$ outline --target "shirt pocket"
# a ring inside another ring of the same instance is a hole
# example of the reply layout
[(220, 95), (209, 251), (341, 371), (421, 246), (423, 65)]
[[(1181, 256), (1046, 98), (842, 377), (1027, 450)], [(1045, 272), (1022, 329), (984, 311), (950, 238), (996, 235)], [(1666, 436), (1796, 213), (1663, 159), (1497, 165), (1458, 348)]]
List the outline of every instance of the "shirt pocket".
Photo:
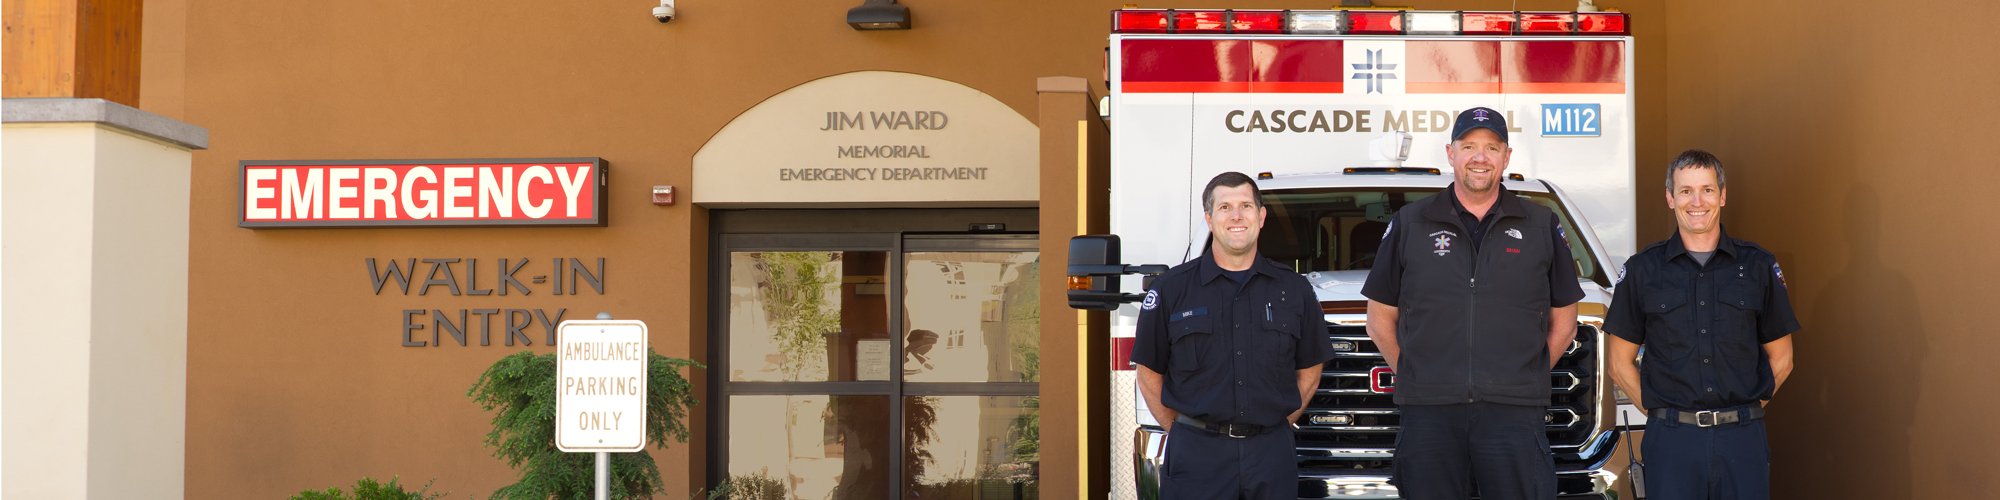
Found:
[(1718, 312), (1718, 324), (1711, 330), (1717, 333), (1717, 348), (1720, 355), (1735, 362), (1754, 361), (1761, 348), (1757, 333), (1758, 316), (1764, 304), (1763, 285), (1744, 273), (1744, 277), (1727, 280), (1719, 290), (1718, 299), (1723, 305)]
[(1207, 316), (1196, 316), (1169, 323), (1170, 351), (1169, 369), (1176, 373), (1185, 373), (1197, 371), (1205, 364), (1208, 351), (1216, 336), (1212, 324), (1211, 318)]
[(1647, 319), (1648, 326), (1645, 341), (1646, 355), (1669, 361), (1683, 360), (1694, 351), (1694, 339), (1689, 337), (1695, 333), (1688, 328), (1692, 325), (1693, 311), (1686, 307), (1689, 300), (1687, 290), (1668, 287), (1645, 289), (1642, 294), (1644, 298), (1641, 308)]
[(1762, 309), (1764, 296), (1762, 284), (1751, 278), (1745, 277), (1726, 279), (1726, 281), (1720, 289), (1719, 299), (1724, 305), (1732, 307), (1737, 311), (1747, 313), (1753, 316)]
[(1269, 319), (1263, 320), (1257, 336), (1257, 359), (1244, 360), (1248, 365), (1262, 371), (1275, 381), (1280, 382), (1293, 379), (1300, 336), (1300, 315), (1296, 312), (1289, 313), (1273, 311)]

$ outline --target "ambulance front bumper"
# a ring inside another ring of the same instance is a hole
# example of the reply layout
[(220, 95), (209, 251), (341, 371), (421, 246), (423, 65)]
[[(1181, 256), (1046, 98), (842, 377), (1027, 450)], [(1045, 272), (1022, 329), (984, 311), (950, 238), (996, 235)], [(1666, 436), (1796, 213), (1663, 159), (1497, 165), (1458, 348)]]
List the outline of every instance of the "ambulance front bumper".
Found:
[[(1350, 475), (1301, 475), (1300, 480), (1300, 497), (1315, 499), (1401, 499), (1395, 487), (1389, 484), (1389, 476), (1365, 473)], [(1558, 500), (1606, 500), (1611, 498), (1612, 486), (1618, 478), (1612, 472), (1602, 470), (1558, 472)]]
[[(1300, 498), (1329, 499), (1400, 499), (1395, 487), (1389, 484), (1390, 478), (1385, 470), (1358, 470), (1351, 474), (1322, 474), (1309, 472), (1300, 475)], [(1162, 428), (1142, 425), (1134, 434), (1134, 458), (1136, 489), (1141, 500), (1157, 499), (1163, 477), (1167, 436)], [(1600, 468), (1557, 472), (1558, 500), (1600, 500), (1612, 498), (1613, 486), (1618, 478), (1616, 473), (1602, 469), (1600, 461)]]

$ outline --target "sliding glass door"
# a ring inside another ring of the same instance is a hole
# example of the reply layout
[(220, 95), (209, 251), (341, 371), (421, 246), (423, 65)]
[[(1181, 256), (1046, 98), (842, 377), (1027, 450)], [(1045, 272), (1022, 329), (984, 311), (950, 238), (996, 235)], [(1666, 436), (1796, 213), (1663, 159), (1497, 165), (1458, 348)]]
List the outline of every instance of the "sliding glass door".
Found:
[(715, 426), (716, 482), (729, 484), (736, 498), (809, 499), (959, 498), (966, 499), (1038, 498), (1039, 261), (1033, 234), (792, 233), (720, 235), (716, 293), (723, 302), (715, 331)]

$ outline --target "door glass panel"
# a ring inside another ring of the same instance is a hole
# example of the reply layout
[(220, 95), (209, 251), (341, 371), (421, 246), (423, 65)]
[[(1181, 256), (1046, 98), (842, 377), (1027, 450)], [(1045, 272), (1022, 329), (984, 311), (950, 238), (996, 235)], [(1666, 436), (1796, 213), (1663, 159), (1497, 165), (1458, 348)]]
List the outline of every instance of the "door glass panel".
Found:
[(993, 252), (913, 252), (906, 254), (905, 277), (905, 299), (906, 331), (902, 338), (905, 355), (902, 365), (906, 382), (1038, 382), (1039, 298), (1039, 271), (1038, 252), (997, 251)]
[(889, 449), (889, 397), (883, 396), (796, 395), (792, 396), (731, 396), (729, 402), (729, 428), (737, 437), (729, 440), (728, 482), (734, 493), (731, 498), (762, 499), (888, 499), (891, 453)]
[[(717, 451), (724, 463), (714, 470), (736, 499), (1038, 498), (1038, 398), (1027, 393), (1039, 379), (1039, 255), (1020, 238), (982, 236), (967, 238), (905, 237), (900, 247), (914, 251), (808, 249), (777, 251), (725, 249), (727, 300), (722, 332), (722, 410), (726, 432)], [(880, 242), (860, 237), (828, 246), (888, 248), (897, 235), (883, 234)], [(920, 384), (922, 396), (907, 396), (905, 384), (821, 384), (834, 381), (897, 381)], [(775, 241), (743, 244), (766, 248), (814, 242)]]
[(1039, 431), (1038, 398), (1033, 396), (928, 396), (905, 398), (908, 449), (911, 456), (905, 458), (905, 473), (913, 498), (978, 500), (993, 499), (1038, 499)]
[(729, 380), (759, 382), (889, 380), (890, 361), (887, 286), (887, 251), (794, 251), (790, 252), (734, 252), (730, 254)]

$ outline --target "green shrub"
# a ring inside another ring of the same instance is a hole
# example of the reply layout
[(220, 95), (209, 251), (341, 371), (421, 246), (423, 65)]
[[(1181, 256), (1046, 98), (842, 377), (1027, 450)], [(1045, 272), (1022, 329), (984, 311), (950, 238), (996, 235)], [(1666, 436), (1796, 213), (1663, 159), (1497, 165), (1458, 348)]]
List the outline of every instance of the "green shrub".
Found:
[(406, 491), (398, 482), (399, 478), (393, 477), (386, 485), (371, 478), (364, 477), (356, 482), (351, 493), (336, 487), (320, 491), (307, 490), (292, 496), (291, 500), (430, 500), (442, 498), (443, 493), (430, 493), (428, 483), (417, 492)]
[(785, 485), (779, 480), (762, 471), (752, 474), (732, 475), (728, 480), (725, 490), (729, 497), (736, 500), (785, 500), (789, 498)]
[[(494, 455), (518, 471), (516, 482), (493, 492), (494, 499), (591, 499), (595, 478), (594, 453), (564, 453), (555, 446), (556, 356), (523, 351), (500, 359), (484, 372), (467, 393), (487, 411), (497, 411), (484, 444), (495, 449)], [(647, 410), (644, 421), (648, 441), (660, 449), (668, 448), (668, 439), (684, 443), (690, 434), (684, 422), (691, 407), (698, 403), (693, 397), (690, 382), (680, 374), (682, 367), (704, 367), (691, 360), (665, 357), (649, 351)], [(610, 454), (610, 493), (612, 498), (641, 498), (664, 493), (664, 485), (654, 460), (646, 451)]]

